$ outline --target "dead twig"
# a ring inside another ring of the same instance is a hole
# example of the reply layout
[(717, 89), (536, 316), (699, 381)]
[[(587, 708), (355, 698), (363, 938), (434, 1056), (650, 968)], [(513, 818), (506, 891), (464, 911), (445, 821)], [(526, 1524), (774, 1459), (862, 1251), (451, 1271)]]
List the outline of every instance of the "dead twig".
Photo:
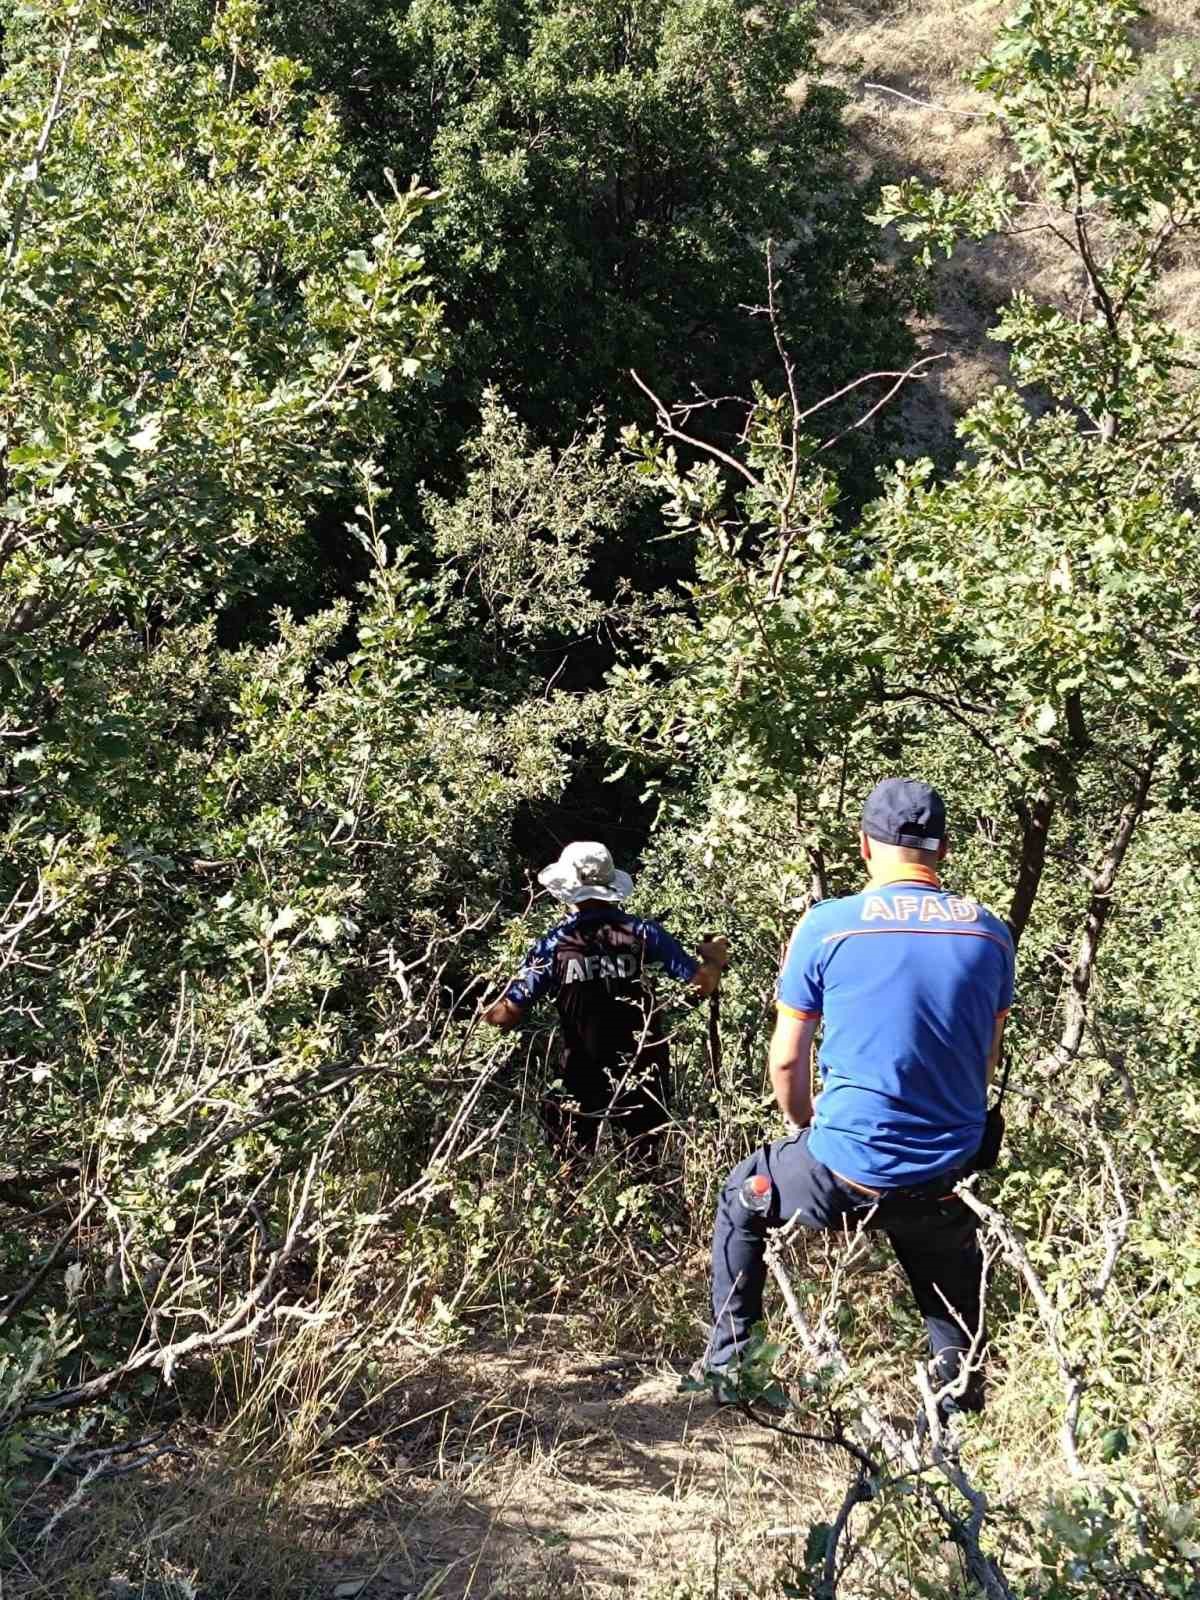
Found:
[(979, 1198), (971, 1188), (972, 1178), (956, 1185), (955, 1193), (991, 1230), (1007, 1260), (1018, 1271), (1034, 1302), (1052, 1355), (1060, 1374), (1064, 1397), (1064, 1419), (1059, 1432), (1060, 1447), (1069, 1471), (1076, 1479), (1085, 1475), (1078, 1453), (1077, 1429), (1085, 1382), (1080, 1365), (1068, 1355), (1064, 1345), (1060, 1319), (1019, 1235), (1002, 1213)]
[(22, 1449), (33, 1459), (50, 1463), (51, 1470), (42, 1480), (43, 1485), (60, 1471), (77, 1477), (110, 1478), (128, 1475), (141, 1469), (153, 1461), (167, 1455), (182, 1456), (186, 1453), (176, 1445), (167, 1444), (155, 1449), (167, 1433), (163, 1428), (151, 1436), (117, 1445), (102, 1446), (83, 1452), (75, 1451), (69, 1442), (52, 1441), (33, 1436), (22, 1439)]
[[(866, 412), (854, 422), (823, 441), (818, 448), (821, 453), (832, 448), (854, 431), (863, 427), (890, 402), (906, 381), (924, 376), (923, 368), (936, 361), (948, 358), (948, 352), (939, 352), (920, 359), (902, 372), (869, 374), (869, 378), (895, 377), (895, 381), (883, 396)], [(864, 379), (847, 386), (843, 393), (856, 386), (857, 382), (868, 381)]]
[(665, 404), (644, 381), (635, 369), (630, 369), (630, 375), (635, 383), (650, 400), (655, 408), (661, 431), (668, 437), (676, 439), (717, 459), (743, 477), (752, 488), (761, 489), (761, 482), (744, 464), (718, 447), (689, 434), (678, 428), (671, 412)]
[(867, 90), (889, 95), (915, 105), (936, 110), (951, 115), (956, 115), (976, 119), (987, 120), (995, 114), (990, 112), (951, 107), (941, 102), (916, 97), (889, 86), (873, 82), (864, 82), (862, 87)]
[[(810, 1359), (819, 1367), (831, 1368), (840, 1378), (850, 1379), (850, 1368), (839, 1341), (823, 1315), (816, 1331), (811, 1328), (800, 1307), (781, 1255), (792, 1235), (800, 1226), (800, 1218), (794, 1217), (784, 1227), (775, 1231), (768, 1240), (766, 1252), (767, 1265), (780, 1291), (790, 1319)], [(888, 1459), (898, 1459), (903, 1455), (904, 1445), (899, 1434), (861, 1396), (860, 1425), (866, 1445), (882, 1445)], [(859, 1234), (866, 1232), (860, 1225)]]
[(934, 1395), (926, 1368), (918, 1363), (916, 1369), (916, 1382), (930, 1425), (931, 1452), (935, 1464), (968, 1504), (970, 1511), (966, 1519), (955, 1515), (932, 1491), (930, 1498), (946, 1526), (949, 1536), (962, 1552), (970, 1575), (990, 1600), (1012, 1600), (1012, 1591), (998, 1564), (982, 1551), (980, 1540), (989, 1507), (986, 1495), (971, 1484), (956, 1457), (946, 1450)]
[[(832, 1442), (853, 1454), (859, 1467), (845, 1494), (826, 1549), (820, 1593), (824, 1600), (835, 1600), (837, 1550), (855, 1506), (884, 1493), (898, 1478), (885, 1471), (895, 1462), (920, 1471), (920, 1457), (914, 1444), (900, 1439), (895, 1429), (876, 1414), (852, 1376), (849, 1363), (831, 1326), (827, 1306), (815, 1331), (804, 1316), (780, 1253), (800, 1223), (796, 1216), (767, 1241), (767, 1260), (791, 1319), (811, 1360), (831, 1369), (853, 1389), (857, 1412), (856, 1430), (863, 1444), (855, 1450), (843, 1435), (839, 1418), (832, 1441), (816, 1435), (817, 1442)], [(946, 1527), (949, 1538), (961, 1549), (969, 1571), (989, 1600), (1012, 1600), (1012, 1591), (997, 1562), (983, 1552), (980, 1542), (988, 1511), (987, 1497), (971, 1483), (959, 1461), (945, 1448), (937, 1406), (926, 1368), (918, 1366), (917, 1386), (929, 1421), (933, 1464), (965, 1501), (970, 1511), (965, 1519), (932, 1492), (929, 1499)], [(871, 1447), (880, 1448), (885, 1466), (876, 1468)], [(863, 1237), (872, 1213), (859, 1224), (856, 1237)], [(872, 1478), (864, 1477), (864, 1464), (875, 1468)], [(778, 1430), (779, 1424), (764, 1423)]]
[(65, 38), (49, 106), (29, 165), (21, 178), (22, 186), (12, 220), (10, 236), (5, 253), (5, 266), (11, 265), (18, 249), (28, 206), (29, 195), (33, 186), (40, 178), (42, 163), (48, 151), (54, 127), (60, 115), (65, 88), (75, 48), (81, 11), (77, 9), (72, 13), (69, 27)]
[(1103, 1156), (1113, 1188), (1117, 1209), (1116, 1216), (1107, 1220), (1104, 1225), (1106, 1244), (1105, 1254), (1095, 1280), (1089, 1291), (1091, 1299), (1097, 1303), (1103, 1299), (1114, 1274), (1120, 1252), (1128, 1236), (1130, 1213), (1112, 1149), (1108, 1140), (1095, 1128), (1093, 1134)]
[(287, 1236), (279, 1250), (273, 1254), (259, 1282), (243, 1296), (220, 1324), (164, 1345), (156, 1343), (143, 1347), (121, 1364), (91, 1380), (23, 1402), (11, 1420), (69, 1410), (104, 1397), (119, 1384), (141, 1370), (158, 1368), (168, 1384), (176, 1366), (190, 1355), (210, 1352), (253, 1337), (275, 1312), (287, 1294), (286, 1288), (274, 1290), (279, 1274), (300, 1246), (313, 1180), (334, 1134), (344, 1119), (340, 1119), (321, 1149), (310, 1161)]
[(0, 1326), (4, 1325), (25, 1305), (60, 1258), (62, 1253), (83, 1223), (99, 1203), (100, 1195), (93, 1195), (58, 1237), (50, 1252), (41, 1265), (18, 1291), (6, 1301), (0, 1311)]

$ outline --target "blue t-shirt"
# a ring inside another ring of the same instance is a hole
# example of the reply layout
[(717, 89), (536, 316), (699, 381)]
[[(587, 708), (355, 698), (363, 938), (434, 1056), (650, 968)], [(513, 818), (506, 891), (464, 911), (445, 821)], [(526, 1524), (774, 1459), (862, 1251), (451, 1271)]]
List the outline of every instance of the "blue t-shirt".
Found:
[(986, 1113), (987, 1063), (997, 1019), (1012, 1007), (1015, 953), (1008, 927), (982, 905), (943, 890), (934, 874), (916, 866), (903, 879), (815, 905), (798, 925), (790, 944), (778, 988), (779, 1009), (793, 1015), (824, 1019), (819, 1062), (823, 1084), (808, 1145), (812, 1155), (839, 1174), (872, 1188), (903, 1187), (928, 1181), (963, 1164), (980, 1146)]

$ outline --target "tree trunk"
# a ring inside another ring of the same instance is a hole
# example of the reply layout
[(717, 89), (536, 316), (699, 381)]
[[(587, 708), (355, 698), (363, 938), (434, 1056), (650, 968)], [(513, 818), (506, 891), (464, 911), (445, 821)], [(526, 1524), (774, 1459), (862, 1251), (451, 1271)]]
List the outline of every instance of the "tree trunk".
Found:
[(1049, 829), (1056, 810), (1056, 798), (1044, 787), (1036, 795), (1023, 816), (1021, 856), (1018, 878), (1007, 918), (1014, 944), (1018, 947), (1032, 912), (1044, 870)]
[(810, 897), (814, 904), (829, 897), (827, 870), (823, 850), (818, 846), (810, 846), (807, 852), (811, 870), (810, 881)]
[(1145, 809), (1154, 773), (1161, 751), (1161, 745), (1156, 744), (1147, 755), (1140, 770), (1136, 789), (1120, 816), (1107, 851), (1092, 876), (1092, 892), (1071, 975), (1063, 1027), (1055, 1054), (1057, 1066), (1065, 1066), (1077, 1056), (1083, 1040), (1088, 1014), (1088, 1002), (1097, 953), (1111, 908), (1115, 883), (1137, 825)]

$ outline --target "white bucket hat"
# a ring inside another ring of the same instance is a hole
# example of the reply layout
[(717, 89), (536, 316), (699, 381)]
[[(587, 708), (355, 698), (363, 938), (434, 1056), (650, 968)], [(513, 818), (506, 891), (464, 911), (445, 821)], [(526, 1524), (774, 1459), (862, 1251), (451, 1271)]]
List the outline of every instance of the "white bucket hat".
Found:
[(633, 882), (628, 873), (615, 868), (609, 849), (599, 842), (575, 842), (565, 847), (559, 859), (539, 873), (538, 879), (558, 901), (569, 904), (588, 899), (617, 903), (627, 898), (632, 892)]

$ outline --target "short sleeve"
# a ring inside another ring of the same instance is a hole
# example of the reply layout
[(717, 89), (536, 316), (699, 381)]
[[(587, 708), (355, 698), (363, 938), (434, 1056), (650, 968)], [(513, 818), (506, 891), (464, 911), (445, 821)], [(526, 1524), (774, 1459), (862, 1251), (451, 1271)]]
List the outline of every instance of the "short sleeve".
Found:
[(528, 952), (518, 972), (505, 989), (503, 998), (522, 1008), (530, 1006), (545, 995), (554, 985), (554, 935), (548, 935), (535, 943)]
[(777, 1004), (779, 1012), (804, 1020), (816, 1019), (823, 1011), (823, 982), (818, 963), (820, 945), (810, 912), (797, 926), (789, 943), (777, 989)]
[(661, 967), (673, 978), (683, 981), (689, 981), (698, 970), (701, 963), (658, 923), (653, 921), (644, 921), (641, 925), (646, 960)]

